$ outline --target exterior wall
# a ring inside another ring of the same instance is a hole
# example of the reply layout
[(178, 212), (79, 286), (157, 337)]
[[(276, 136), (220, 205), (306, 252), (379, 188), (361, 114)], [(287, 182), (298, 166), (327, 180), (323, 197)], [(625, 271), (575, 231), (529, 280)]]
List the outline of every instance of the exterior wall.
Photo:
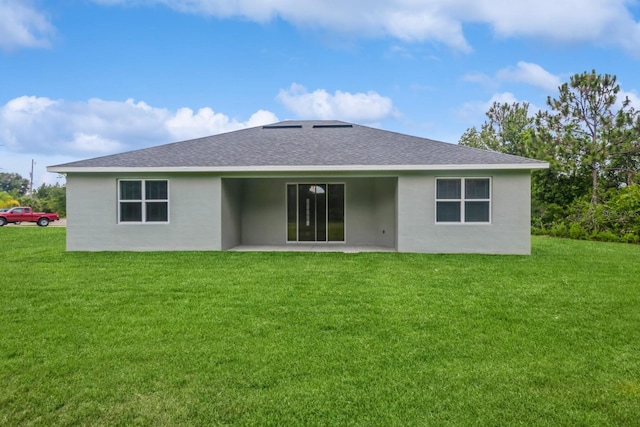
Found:
[[(452, 253), (530, 254), (530, 171), (490, 171), (469, 173), (459, 172), (408, 174), (400, 176), (398, 182), (398, 252)], [(491, 224), (435, 224), (435, 178), (447, 176), (456, 177), (470, 177), (475, 176), (492, 178), (491, 197)]]
[[(203, 175), (147, 174), (143, 175), (105, 174), (67, 174), (67, 251), (106, 251), (117, 250), (140, 251), (189, 250), (221, 250), (221, 178)], [(117, 180), (121, 178), (152, 178), (169, 180), (169, 224), (117, 224)]]
[[(530, 171), (499, 171), (403, 173), (396, 177), (347, 176), (343, 178), (326, 176), (304, 177), (299, 176), (272, 178), (262, 176), (253, 178), (237, 177), (222, 178), (211, 174), (67, 174), (67, 249), (71, 251), (147, 250), (224, 250), (239, 245), (286, 245), (286, 183), (345, 182), (345, 246), (385, 246), (402, 252), (530, 254)], [(435, 178), (448, 177), (491, 177), (491, 224), (435, 224)], [(117, 224), (117, 182), (119, 178), (169, 179), (169, 224)]]
[(243, 180), (242, 209), (241, 213), (242, 245), (284, 245), (286, 241), (286, 224), (285, 203), (286, 191), (285, 184), (287, 180), (278, 178), (278, 179), (251, 178)]
[(364, 178), (347, 180), (346, 197), (346, 244), (354, 246), (382, 246), (395, 248), (395, 206), (396, 178)]
[(242, 222), (242, 245), (284, 245), (289, 244), (286, 239), (286, 183), (336, 182), (345, 183), (345, 244), (352, 246), (380, 246), (395, 247), (395, 200), (396, 178), (317, 178), (252, 178), (243, 180), (243, 193), (241, 214)]
[(379, 178), (374, 180), (376, 215), (377, 235), (376, 246), (382, 246), (396, 248), (397, 242), (396, 236), (397, 234), (397, 217), (396, 213), (397, 199), (397, 178)]
[(223, 225), (221, 230), (222, 236), (222, 250), (226, 250), (232, 248), (241, 244), (242, 240), (242, 232), (241, 219), (242, 205), (243, 183), (241, 179), (227, 179), (223, 178), (222, 183), (221, 220)]

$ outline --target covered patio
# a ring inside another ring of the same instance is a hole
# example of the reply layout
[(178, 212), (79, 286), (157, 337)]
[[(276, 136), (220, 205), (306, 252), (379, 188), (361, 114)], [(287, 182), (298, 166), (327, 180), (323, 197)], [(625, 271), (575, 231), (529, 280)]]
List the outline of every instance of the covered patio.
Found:
[(362, 252), (367, 251), (395, 251), (397, 247), (397, 177), (367, 176), (347, 176), (343, 178), (324, 176), (293, 176), (276, 178), (266, 177), (255, 177), (222, 178), (222, 250), (314, 251)]

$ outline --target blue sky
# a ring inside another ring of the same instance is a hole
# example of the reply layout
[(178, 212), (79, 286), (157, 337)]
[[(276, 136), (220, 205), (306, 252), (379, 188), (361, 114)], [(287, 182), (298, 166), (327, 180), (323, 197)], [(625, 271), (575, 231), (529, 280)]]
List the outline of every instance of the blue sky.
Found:
[(545, 0), (531, 1), (457, 0), (151, 0), (0, 0), (0, 172), (17, 172), (27, 178), (34, 159), (34, 184), (53, 183), (59, 178), (45, 171), (46, 166), (291, 119), (337, 119), (455, 143), (467, 128), (480, 125), (491, 102), (529, 101), (533, 110), (544, 109), (547, 96), (556, 96), (558, 86), (573, 74), (593, 70), (616, 75), (625, 95), (640, 109), (640, 4), (634, 0)]

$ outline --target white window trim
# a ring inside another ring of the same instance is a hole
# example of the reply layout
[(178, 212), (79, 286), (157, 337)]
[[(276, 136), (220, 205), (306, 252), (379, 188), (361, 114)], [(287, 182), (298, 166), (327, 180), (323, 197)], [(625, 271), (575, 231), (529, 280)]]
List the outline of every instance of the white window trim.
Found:
[[(117, 179), (117, 223), (122, 225), (159, 224), (169, 224), (170, 216), (170, 184), (169, 179), (153, 178), (154, 179), (133, 178)], [(167, 202), (167, 221), (146, 221), (146, 202)], [(142, 221), (121, 221), (121, 208), (120, 206), (122, 202), (140, 202), (142, 206)], [(158, 199), (146, 200), (146, 187), (145, 183), (148, 181), (163, 181), (167, 183), (167, 199)], [(134, 200), (121, 200), (121, 189), (120, 182), (141, 182), (141, 192), (142, 198)]]
[[(435, 187), (434, 220), (437, 225), (462, 225), (466, 224), (479, 225), (491, 225), (493, 216), (492, 213), (492, 207), (493, 183), (491, 177), (483, 176), (468, 176), (464, 177), (456, 176), (443, 176), (435, 178)], [(487, 179), (489, 182), (489, 199), (465, 199), (465, 188), (467, 179)], [(465, 216), (465, 202), (472, 202), (476, 201), (483, 202), (489, 202), (489, 221), (466, 221)], [(438, 183), (439, 180), (454, 180), (457, 179), (461, 180), (461, 199), (437, 199)], [(437, 221), (437, 208), (438, 202), (460, 202), (460, 221)]]

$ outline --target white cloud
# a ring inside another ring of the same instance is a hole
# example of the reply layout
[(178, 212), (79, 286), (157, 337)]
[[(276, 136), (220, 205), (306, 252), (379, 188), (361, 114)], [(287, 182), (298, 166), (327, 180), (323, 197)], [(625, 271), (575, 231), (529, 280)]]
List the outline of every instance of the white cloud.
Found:
[(519, 101), (511, 92), (495, 93), (487, 102), (466, 102), (458, 112), (458, 117), (465, 122), (482, 122), (485, 114), (494, 103), (497, 102), (501, 104), (506, 103), (511, 104)]
[(518, 62), (516, 67), (510, 67), (499, 70), (496, 76), (498, 80), (505, 80), (528, 84), (534, 86), (544, 89), (551, 92), (555, 91), (561, 83), (561, 79), (545, 70), (541, 66), (537, 64), (521, 61)]
[(0, 0), (0, 47), (2, 50), (9, 51), (19, 48), (26, 47), (45, 47), (49, 45), (49, 38), (55, 31), (53, 26), (45, 16), (34, 8), (29, 0)]
[(394, 112), (392, 100), (372, 91), (365, 93), (353, 93), (337, 91), (332, 95), (322, 88), (309, 93), (304, 86), (294, 83), (289, 88), (280, 90), (277, 99), (285, 105), (285, 107), (301, 118), (308, 119), (334, 119), (350, 121), (373, 122), (392, 116)]
[[(525, 37), (569, 44), (582, 43), (604, 46), (617, 46), (640, 57), (640, 24), (634, 17), (630, 9), (636, 2), (632, 0), (550, 0), (499, 2), (491, 0), (353, 0), (346, 2), (342, 0), (144, 0), (92, 0), (96, 3), (108, 6), (145, 6), (159, 4), (180, 12), (223, 18), (238, 17), (258, 22), (267, 22), (278, 17), (296, 26), (358, 35), (365, 37), (391, 37), (408, 42), (436, 41), (457, 50), (467, 52), (472, 50), (464, 34), (464, 26), (468, 24), (486, 25), (499, 37)], [(46, 46), (55, 29), (43, 13), (35, 9), (31, 0), (0, 0), (0, 48), (7, 50), (23, 47)]]
[(244, 127), (253, 127), (260, 126), (273, 123), (280, 121), (275, 114), (269, 111), (261, 109), (251, 115), (251, 117), (244, 123)]
[(494, 90), (498, 88), (500, 84), (506, 81), (526, 84), (532, 86), (541, 88), (548, 92), (555, 92), (562, 82), (560, 77), (549, 72), (537, 64), (523, 61), (519, 61), (516, 66), (511, 66), (498, 70), (494, 77), (483, 73), (469, 73), (463, 76), (462, 80), (473, 83), (478, 83)]
[(617, 98), (616, 107), (621, 108), (624, 102), (627, 98), (630, 102), (630, 107), (635, 109), (636, 111), (640, 110), (640, 95), (634, 91), (628, 92), (630, 91), (619, 90), (621, 91), (617, 94)]
[(594, 42), (599, 43), (605, 39), (620, 45), (628, 45), (624, 35), (638, 41), (637, 24), (627, 6), (628, 0), (538, 0), (534, 2), (515, 1), (508, 4), (491, 0), (465, 0), (472, 16), (470, 20), (489, 23), (497, 34), (504, 37), (521, 36), (543, 37), (552, 40), (563, 42)]
[(519, 104), (529, 103), (528, 110), (529, 117), (538, 113), (540, 109), (537, 105), (519, 100), (512, 92), (502, 92), (500, 93), (494, 93), (489, 100), (485, 101), (469, 102), (465, 103), (457, 112), (458, 119), (463, 122), (478, 126), (486, 120), (486, 113), (494, 103), (503, 104), (521, 103)]
[(28, 153), (42, 155), (55, 155), (81, 158), (140, 148), (173, 141), (198, 137), (275, 122), (279, 119), (272, 113), (262, 110), (257, 111), (246, 121), (239, 121), (205, 107), (194, 113), (190, 108), (181, 108), (174, 112), (129, 99), (123, 102), (92, 99), (85, 102), (77, 102), (29, 96), (12, 99), (0, 108), (0, 145), (5, 145), (4, 149), (14, 153)]
[(100, 135), (94, 134), (89, 135), (82, 132), (74, 133), (73, 138), (69, 145), (75, 151), (81, 153), (83, 152), (93, 154), (99, 153), (100, 154), (109, 154), (121, 150), (123, 145), (117, 141), (101, 137)]
[(498, 37), (521, 37), (540, 38), (555, 42), (568, 43), (587, 43), (599, 45), (615, 45), (640, 56), (640, 25), (633, 16), (629, 8), (635, 3), (630, 0), (549, 0), (500, 2), (493, 0), (379, 0), (372, 2), (368, 0), (306, 0), (272, 0), (93, 0), (98, 3), (113, 5), (146, 5), (155, 3), (164, 5), (178, 11), (220, 17), (240, 17), (259, 22), (265, 22), (278, 17), (297, 26), (371, 36), (389, 36), (409, 42), (437, 41), (458, 50), (467, 51), (471, 49), (464, 35), (464, 24), (483, 24), (489, 26)]
[(173, 117), (166, 121), (165, 127), (175, 139), (183, 140), (235, 130), (272, 123), (278, 121), (277, 117), (271, 112), (260, 110), (252, 115), (250, 119), (246, 122), (240, 122), (221, 113), (215, 113), (211, 108), (208, 107), (199, 109), (196, 114), (189, 108), (180, 108)]

